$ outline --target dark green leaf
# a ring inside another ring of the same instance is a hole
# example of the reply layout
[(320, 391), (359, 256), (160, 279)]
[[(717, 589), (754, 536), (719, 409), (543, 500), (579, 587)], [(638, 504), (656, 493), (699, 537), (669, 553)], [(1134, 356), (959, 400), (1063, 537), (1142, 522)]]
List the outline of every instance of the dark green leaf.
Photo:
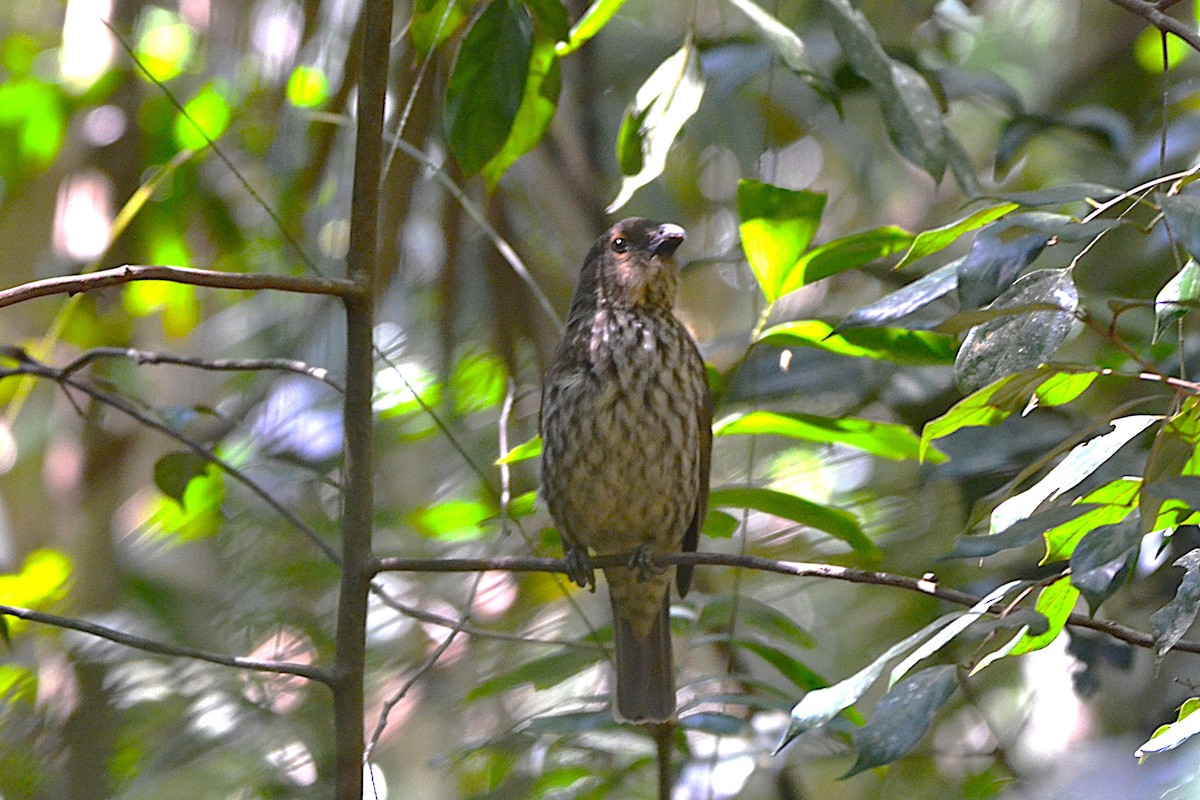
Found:
[(187, 488), (192, 479), (204, 476), (211, 462), (202, 456), (191, 451), (180, 451), (167, 454), (156, 462), (153, 469), (153, 478), (156, 485), (164, 494), (182, 503)]
[(1177, 194), (1161, 196), (1160, 202), (1166, 221), (1173, 235), (1192, 258), (1197, 258), (1200, 253), (1200, 197), (1189, 194)]
[(1154, 530), (1159, 520), (1160, 512), (1164, 505), (1163, 487), (1188, 488), (1188, 482), (1167, 483), (1182, 476), (1185, 469), (1191, 465), (1200, 444), (1200, 398), (1193, 396), (1184, 401), (1180, 410), (1163, 425), (1152, 444), (1143, 474), (1143, 490), (1139, 496), (1139, 507), (1144, 533)]
[(745, 732), (749, 723), (747, 719), (716, 712), (699, 712), (684, 716), (679, 719), (679, 725), (682, 729), (706, 733), (717, 736), (738, 736)]
[(920, 232), (915, 238), (908, 250), (895, 268), (900, 269), (924, 257), (943, 250), (965, 233), (975, 230), (996, 220), (1018, 207), (1016, 203), (1006, 202), (982, 208), (963, 218), (939, 227)]
[(1076, 587), (1087, 600), (1092, 613), (1126, 581), (1134, 566), (1143, 534), (1137, 515), (1132, 515), (1120, 523), (1099, 527), (1086, 534), (1076, 546), (1070, 560), (1072, 585)]
[(751, 487), (716, 489), (710, 495), (710, 506), (748, 508), (787, 519), (822, 530), (850, 544), (854, 550), (872, 557), (878, 556), (878, 548), (863, 532), (857, 518), (849, 512), (814, 503), (791, 494), (768, 489)]
[(802, 286), (802, 269), (799, 277), (794, 276), (802, 255), (810, 244), (819, 224), (826, 200), (826, 194), (786, 189), (752, 180), (741, 180), (738, 184), (737, 202), (742, 246), (767, 302), (772, 303), (787, 292)]
[(771, 645), (756, 640), (744, 639), (734, 639), (734, 644), (761, 657), (799, 688), (805, 691), (811, 691), (826, 686), (825, 681), (818, 675), (802, 663), (784, 651)]
[(610, 214), (623, 207), (637, 190), (661, 174), (665, 166), (668, 153), (683, 126), (699, 108), (705, 85), (698, 52), (689, 38), (682, 48), (663, 62), (639, 89), (634, 100), (626, 109), (618, 142), (618, 161), (625, 176), (617, 196), (605, 210)]
[(1040, 539), (1045, 532), (1064, 523), (1077, 518), (1100, 506), (1089, 504), (1079, 504), (1051, 509), (1032, 515), (1013, 524), (998, 533), (985, 535), (960, 537), (953, 551), (945, 558), (983, 558), (1005, 550), (1022, 547)]
[(833, 240), (814, 248), (801, 256), (781, 290), (782, 294), (842, 272), (857, 268), (905, 249), (913, 240), (912, 234), (896, 226), (885, 226)]
[(723, 539), (731, 538), (739, 525), (739, 520), (731, 515), (715, 509), (709, 509), (706, 515), (703, 528), (704, 535)]
[(1143, 491), (1155, 497), (1181, 499), (1191, 507), (1200, 509), (1200, 475), (1178, 475), (1173, 477), (1159, 479), (1145, 485)]
[(957, 688), (956, 667), (952, 665), (939, 665), (918, 672), (892, 688), (880, 701), (866, 726), (851, 731), (852, 741), (859, 752), (857, 761), (844, 777), (848, 777), (868, 769), (890, 763), (909, 753), (926, 733), (936, 712), (953, 694)]
[(1043, 212), (1028, 212), (1011, 215), (986, 227), (975, 236), (970, 252), (958, 269), (958, 292), (961, 309), (966, 310), (979, 308), (992, 302), (1010, 287), (1024, 269), (1032, 263), (1054, 236), (1060, 233), (1072, 218)]
[(1119, 190), (1093, 183), (1070, 184), (1034, 191), (991, 195), (995, 198), (1013, 202), (1025, 207), (1060, 205), (1087, 200), (1105, 201), (1121, 194)]
[(952, 363), (959, 345), (951, 335), (894, 328), (858, 328), (836, 333), (830, 324), (817, 320), (803, 320), (773, 326), (760, 334), (759, 343), (783, 347), (798, 346), (811, 347), (846, 356), (886, 360), (912, 366), (941, 365)]
[(957, 271), (962, 258), (934, 271), (870, 304), (855, 309), (838, 325), (837, 332), (842, 333), (853, 328), (885, 326), (906, 316), (953, 291), (957, 283)]
[(733, 622), (735, 613), (738, 624), (745, 624), (760, 630), (772, 641), (782, 640), (806, 648), (814, 648), (815, 642), (811, 634), (795, 623), (792, 619), (768, 605), (747, 595), (742, 595), (736, 598), (725, 596), (715, 598), (704, 606), (697, 625), (704, 630), (719, 631), (727, 629)]
[(575, 676), (604, 658), (604, 651), (596, 647), (575, 647), (527, 662), (507, 672), (497, 675), (478, 684), (466, 694), (466, 700), (469, 702), (526, 684), (531, 684), (539, 690), (549, 688)]
[(446, 92), (444, 119), (448, 142), (465, 175), (474, 175), (499, 153), (510, 135), (524, 96), (533, 45), (533, 25), (528, 10), (516, 0), (494, 0), (475, 21), (467, 32), (453, 65)]
[(1162, 288), (1155, 299), (1155, 310), (1156, 324), (1151, 343), (1157, 342), (1159, 338), (1175, 321), (1181, 319), (1189, 311), (1188, 303), (1194, 303), (1200, 296), (1200, 267), (1195, 260), (1189, 259), (1182, 269)]
[(1200, 608), (1200, 549), (1193, 549), (1174, 562), (1174, 566), (1185, 568), (1185, 573), (1174, 597), (1167, 605), (1153, 614), (1150, 619), (1155, 639), (1155, 655), (1160, 659), (1177, 643), (1191, 626)]
[(1037, 311), (1014, 317), (1006, 317), (982, 324), (971, 330), (960, 349), (955, 365), (956, 380), (963, 391), (973, 391), (989, 384), (1002, 377), (1036, 367), (1049, 361), (1070, 332), (1079, 298), (1070, 270), (1038, 270), (1021, 278), (991, 305), (996, 308), (1015, 307), (1038, 303), (1052, 303), (1064, 311)]
[[(596, 712), (574, 712), (536, 717), (523, 728), (523, 732), (532, 735), (572, 736), (613, 726), (612, 713), (605, 711)], [(474, 699), (468, 694), (468, 700)]]
[[(777, 435), (820, 443), (839, 444), (859, 449), (877, 456), (897, 460), (918, 459), (920, 439), (907, 426), (848, 417), (844, 418), (831, 418), (799, 413), (787, 414), (765, 411), (756, 411), (727, 417), (714, 425), (714, 435)], [(935, 463), (945, 461), (945, 455), (934, 449), (929, 460)]]

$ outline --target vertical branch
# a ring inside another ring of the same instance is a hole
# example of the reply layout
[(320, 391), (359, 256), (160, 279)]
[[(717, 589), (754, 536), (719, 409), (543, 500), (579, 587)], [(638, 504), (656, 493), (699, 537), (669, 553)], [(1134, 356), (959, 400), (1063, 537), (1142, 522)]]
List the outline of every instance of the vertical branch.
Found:
[(357, 95), (356, 149), (347, 272), (360, 291), (345, 299), (347, 322), (346, 393), (344, 403), (344, 448), (343, 567), (337, 619), (334, 697), (336, 796), (339, 800), (361, 800), (363, 792), (365, 631), (370, 577), (373, 504), (372, 470), (373, 311), (378, 239), (378, 214), (384, 105), (387, 83), (392, 11), (390, 0), (366, 0), (362, 13), (361, 75)]

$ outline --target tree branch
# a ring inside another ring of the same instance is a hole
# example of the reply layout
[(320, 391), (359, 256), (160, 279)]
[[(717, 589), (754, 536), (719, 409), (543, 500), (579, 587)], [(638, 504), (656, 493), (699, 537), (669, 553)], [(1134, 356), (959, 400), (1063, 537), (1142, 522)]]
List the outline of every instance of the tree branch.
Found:
[(1169, 7), (1173, 2), (1161, 2), (1157, 4), (1143, 0), (1110, 0), (1110, 1), (1143, 18), (1158, 29), (1175, 35), (1187, 43), (1195, 50), (1200, 52), (1200, 34), (1195, 30), (1181, 21), (1163, 13), (1163, 9)]
[(77, 371), (93, 361), (109, 358), (125, 358), (140, 364), (171, 364), (211, 371), (285, 371), (305, 375), (321, 381), (340, 393), (344, 391), (340, 381), (330, 376), (328, 370), (296, 360), (279, 358), (249, 359), (206, 359), (195, 357), (179, 356), (158, 352), (116, 347), (98, 347), (84, 352), (61, 368), (61, 373), (65, 376)]
[(138, 636), (87, 621), (14, 606), (0, 605), (0, 616), (10, 616), (29, 621), (77, 631), (143, 651), (168, 656), (192, 659), (240, 669), (269, 673), (295, 675), (327, 685), (332, 685), (332, 678), (326, 671), (317, 666), (288, 662), (276, 662), (225, 655), (158, 641)]
[(206, 287), (241, 290), (274, 290), (305, 294), (314, 294), (346, 298), (356, 295), (361, 291), (352, 281), (334, 278), (314, 278), (256, 273), (237, 273), (172, 266), (156, 265), (141, 266), (126, 265), (110, 269), (85, 274), (62, 276), (31, 282), (0, 291), (0, 308), (36, 298), (58, 294), (75, 294), (141, 280), (160, 280)]
[[(895, 587), (931, 596), (956, 605), (975, 606), (982, 598), (965, 592), (940, 586), (933, 579), (912, 577), (827, 564), (783, 561), (745, 555), (714, 553), (678, 553), (667, 555), (655, 555), (652, 560), (655, 566), (666, 567), (671, 565), (722, 566), (743, 568), (802, 577), (824, 578), (855, 583)], [(375, 573), (387, 571), (424, 572), (468, 572), (498, 570), (517, 572), (549, 572), (569, 574), (566, 559), (516, 556), (489, 558), (426, 559), (392, 557), (377, 559)], [(1117, 623), (1093, 618), (1074, 612), (1067, 621), (1070, 626), (1095, 630), (1134, 646), (1150, 649), (1155, 644), (1153, 636)], [(592, 557), (589, 564), (596, 568), (628, 566), (633, 553)], [(1182, 652), (1200, 653), (1200, 642), (1180, 641), (1172, 649)]]

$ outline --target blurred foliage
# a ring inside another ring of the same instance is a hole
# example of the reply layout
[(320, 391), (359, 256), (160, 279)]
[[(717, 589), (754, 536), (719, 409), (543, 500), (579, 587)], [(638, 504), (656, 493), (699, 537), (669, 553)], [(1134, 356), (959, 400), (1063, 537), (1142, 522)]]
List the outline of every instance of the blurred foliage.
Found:
[[(537, 493), (539, 375), (584, 252), (617, 208), (686, 226), (681, 313), (701, 341), (717, 403), (712, 505), (700, 549), (901, 574), (986, 598), (968, 611), (916, 592), (721, 568), (698, 568), (693, 592), (671, 609), (680, 670), (680, 722), (673, 739), (678, 797), (1143, 797), (1195, 792), (1198, 658), (1178, 649), (1199, 610), (1200, 437), (1198, 295), (1200, 137), (1194, 52), (1159, 32), (1105, 0), (878, 2), (427, 0), (396, 3), (391, 65), (359, 63), (357, 5), (340, 0), (195, 0), (164, 4), (114, 0), (104, 23), (92, 3), (33, 0), (0, 6), (0, 259), (7, 286), (126, 264), (166, 264), (235, 272), (341, 275), (349, 241), (354, 90), (363, 69), (388, 69), (390, 87), (382, 196), (376, 390), (376, 554), (420, 557), (561, 554)], [(341, 510), (341, 393), (343, 315), (328, 299), (207, 289), (156, 280), (7, 307), (0, 316), (0, 604), (93, 620), (147, 639), (246, 657), (331, 665), (339, 569), (331, 561)], [(382, 573), (370, 610), (365, 688), (374, 797), (653, 797), (656, 783), (652, 738), (608, 713), (607, 602), (547, 573)], [(164, 657), (8, 616), (0, 617), (0, 797), (328, 797), (332, 760), (329, 695), (304, 681)], [(55, 380), (28, 378), (38, 363), (60, 368), (97, 347), (162, 351), (193, 362), (175, 365), (108, 351)], [(1143, 649), (1065, 624), (1073, 611), (1117, 620), (1149, 636)], [(298, 370), (228, 367), (234, 358), (302, 361)], [(1190, 3), (1170, 10), (1195, 28)]]

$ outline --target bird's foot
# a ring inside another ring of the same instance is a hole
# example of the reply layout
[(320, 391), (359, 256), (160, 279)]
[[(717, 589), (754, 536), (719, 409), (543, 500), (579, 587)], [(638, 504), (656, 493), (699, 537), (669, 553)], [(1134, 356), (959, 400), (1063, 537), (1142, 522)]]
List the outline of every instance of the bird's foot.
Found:
[(645, 582), (654, 576), (665, 572), (665, 568), (654, 563), (654, 555), (648, 544), (642, 544), (635, 549), (629, 561), (628, 568), (637, 573), (639, 581)]
[(578, 547), (572, 546), (567, 548), (565, 555), (567, 577), (581, 588), (586, 588), (593, 592), (595, 591), (595, 581), (594, 570), (585, 549)]

